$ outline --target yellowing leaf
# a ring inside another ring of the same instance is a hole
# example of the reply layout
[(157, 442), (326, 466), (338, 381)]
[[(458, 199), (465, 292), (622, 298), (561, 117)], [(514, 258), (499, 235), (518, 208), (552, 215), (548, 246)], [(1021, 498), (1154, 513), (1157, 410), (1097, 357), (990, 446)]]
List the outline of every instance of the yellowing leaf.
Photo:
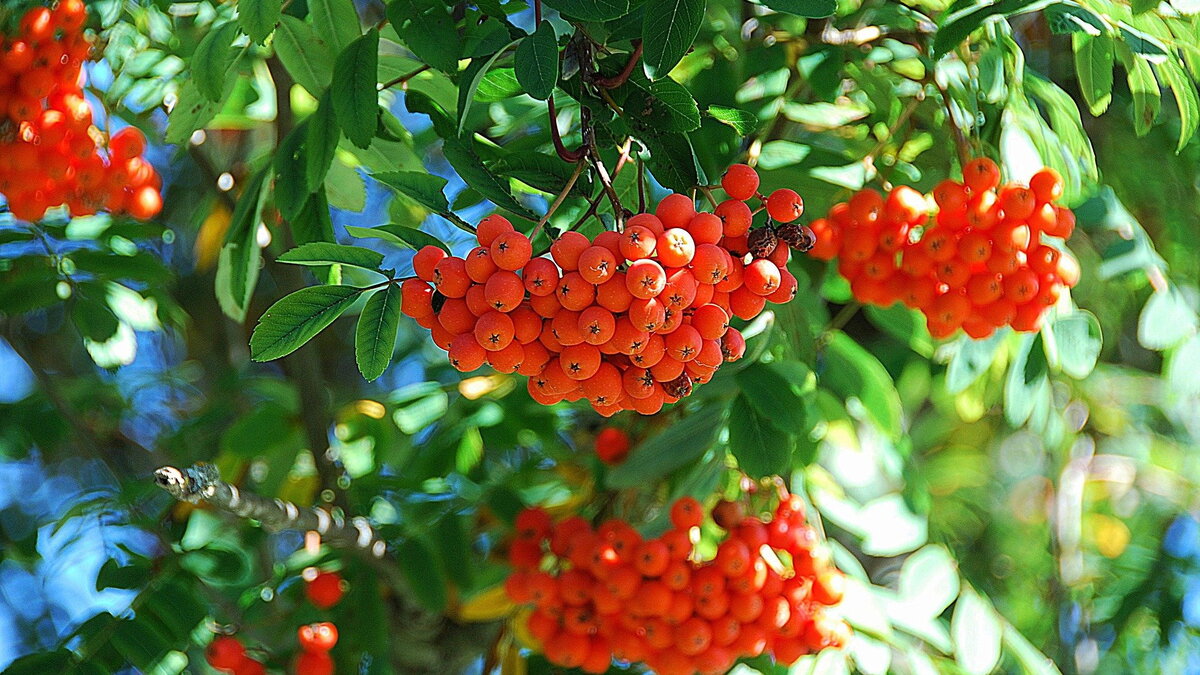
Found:
[(231, 221), (231, 212), (219, 201), (210, 212), (201, 225), (194, 246), (194, 254), (198, 271), (209, 271), (216, 263)]
[(471, 599), (455, 608), (451, 613), (456, 620), (467, 622), (489, 622), (499, 620), (509, 616), (516, 610), (516, 606), (508, 596), (503, 585), (498, 585), (475, 595)]

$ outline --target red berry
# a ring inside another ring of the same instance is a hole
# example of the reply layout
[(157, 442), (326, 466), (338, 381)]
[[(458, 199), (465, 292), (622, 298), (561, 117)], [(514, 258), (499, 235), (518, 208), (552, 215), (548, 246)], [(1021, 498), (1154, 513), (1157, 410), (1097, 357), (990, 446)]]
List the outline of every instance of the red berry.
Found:
[(320, 652), (306, 651), (301, 654), (296, 662), (295, 671), (295, 675), (333, 675), (334, 671), (334, 664), (332, 659), (327, 652)]
[(218, 636), (206, 647), (205, 654), (207, 662), (213, 667), (220, 670), (233, 671), (245, 658), (245, 647), (237, 638), (230, 636)]
[(774, 220), (781, 223), (791, 222), (800, 216), (803, 212), (803, 201), (795, 191), (785, 188), (781, 188), (771, 193), (766, 200), (767, 213)]
[(307, 651), (325, 652), (331, 649), (336, 645), (338, 638), (338, 632), (336, 626), (328, 621), (301, 626), (298, 630), (298, 640), (301, 648)]
[(595, 450), (599, 458), (606, 464), (614, 465), (622, 463), (629, 453), (630, 443), (628, 436), (624, 431), (613, 427), (605, 427), (595, 438)]
[(745, 164), (735, 164), (728, 168), (721, 181), (721, 186), (731, 198), (744, 201), (755, 195), (759, 186), (760, 180), (756, 170)]
[(306, 584), (305, 593), (310, 602), (319, 609), (327, 609), (337, 604), (342, 598), (344, 594), (342, 577), (336, 572), (321, 571), (311, 580)]

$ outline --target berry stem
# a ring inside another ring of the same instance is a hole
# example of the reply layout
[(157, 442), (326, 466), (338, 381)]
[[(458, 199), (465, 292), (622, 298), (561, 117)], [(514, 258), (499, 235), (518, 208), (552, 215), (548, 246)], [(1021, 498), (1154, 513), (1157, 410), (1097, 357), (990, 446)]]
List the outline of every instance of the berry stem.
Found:
[(598, 151), (594, 144), (588, 144), (584, 146), (589, 150), (593, 164), (597, 170), (601, 183), (608, 198), (612, 205), (616, 222), (617, 230), (622, 232), (624, 220), (624, 209), (621, 204), (610, 177), (605, 167)]
[(578, 162), (584, 157), (587, 151), (584, 145), (575, 150), (568, 150), (565, 146), (560, 132), (557, 125), (557, 111), (553, 96), (552, 94), (547, 100), (547, 105), (549, 120), (549, 126), (553, 143), (557, 154), (564, 161), (573, 163)]
[(917, 108), (923, 97), (917, 96), (910, 100), (895, 122), (889, 127), (885, 134), (864, 156), (862, 160), (865, 164), (874, 165), (874, 160), (883, 149), (893, 138), (901, 126), (905, 124)]
[(835, 315), (826, 328), (825, 332), (829, 332), (843, 328), (858, 312), (863, 306), (860, 302), (854, 301), (846, 305)]
[(713, 197), (712, 190), (707, 186), (699, 186), (699, 189), (704, 195), (714, 209), (717, 209), (718, 203), (714, 196)]
[(617, 88), (626, 82), (632, 73), (634, 68), (641, 57), (643, 52), (643, 44), (641, 40), (636, 41), (634, 52), (630, 53), (630, 58), (621, 72), (616, 76), (609, 78), (599, 78), (594, 82), (598, 87), (609, 89)]
[(931, 80), (940, 92), (943, 105), (945, 109), (947, 122), (950, 127), (960, 162), (960, 168), (966, 165), (970, 160), (971, 153), (968, 139), (959, 124), (954, 113), (952, 99), (947, 89), (937, 82), (936, 78), (931, 76)]

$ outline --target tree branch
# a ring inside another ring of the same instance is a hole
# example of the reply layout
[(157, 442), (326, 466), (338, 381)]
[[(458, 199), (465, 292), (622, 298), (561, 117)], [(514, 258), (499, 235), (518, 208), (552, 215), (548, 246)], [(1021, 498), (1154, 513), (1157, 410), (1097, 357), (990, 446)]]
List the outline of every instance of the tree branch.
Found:
[(383, 558), (388, 546), (375, 532), (365, 517), (354, 517), (347, 522), (344, 517), (316, 508), (302, 508), (293, 503), (243, 491), (221, 479), (215, 465), (199, 463), (182, 470), (171, 466), (161, 467), (154, 472), (155, 483), (178, 500), (195, 504), (203, 501), (215, 507), (240, 517), (259, 521), (267, 529), (273, 531), (288, 530), (315, 531), (326, 541), (363, 551), (375, 559)]

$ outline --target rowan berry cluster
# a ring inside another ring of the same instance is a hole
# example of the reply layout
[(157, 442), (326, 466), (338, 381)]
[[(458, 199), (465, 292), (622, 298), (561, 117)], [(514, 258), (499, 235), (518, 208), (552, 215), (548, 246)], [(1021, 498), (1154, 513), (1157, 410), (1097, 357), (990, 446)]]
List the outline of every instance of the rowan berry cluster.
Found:
[[(748, 320), (763, 311), (766, 302), (785, 303), (794, 296), (798, 283), (786, 268), (791, 251), (777, 242), (811, 242), (805, 227), (791, 225), (751, 228), (753, 213), (744, 200), (756, 195), (758, 178), (751, 167), (738, 165), (723, 184), (731, 196), (711, 213), (697, 212), (693, 200), (682, 194), (667, 195), (653, 212), (631, 216), (621, 232), (604, 231), (591, 240), (576, 231), (565, 232), (551, 245), (548, 256), (534, 257), (530, 240), (501, 215), (491, 215), (477, 225), (478, 246), (461, 259), (430, 245), (419, 251), (413, 261), (416, 278), (402, 282), (402, 311), (428, 329), (459, 371), (472, 371), (486, 363), (501, 372), (527, 375), (529, 393), (541, 404), (587, 399), (605, 417), (629, 408), (648, 415), (691, 393), (693, 385), (708, 381), (723, 361), (740, 359), (746, 346), (742, 333), (728, 325), (732, 316)], [(783, 224), (796, 219), (803, 209), (799, 195), (783, 188), (762, 199), (771, 218)]]
[(728, 531), (713, 560), (697, 561), (693, 535), (705, 517), (701, 504), (687, 496), (671, 506), (672, 529), (658, 538), (643, 539), (632, 526), (621, 520), (609, 520), (596, 529), (577, 515), (554, 523), (544, 509), (528, 509), (519, 514), (508, 558), (515, 570), (506, 581), (506, 590), (515, 603), (532, 606), (527, 628), (551, 663), (592, 673), (606, 672), (611, 662), (642, 663), (660, 675), (727, 672), (738, 658), (770, 654), (778, 664), (791, 663), (805, 654), (845, 644), (850, 634), (847, 625), (828, 610), (843, 597), (844, 578), (817, 545), (817, 533), (806, 523), (803, 502), (787, 496), (768, 518), (746, 517), (740, 503), (722, 502), (712, 511), (713, 521)]
[(143, 156), (146, 138), (135, 128), (125, 128), (108, 139), (93, 124), (93, 110), (83, 93), (83, 63), (92, 55), (93, 44), (84, 31), (87, 13), (83, 0), (59, 0), (54, 8), (34, 7), (21, 17), (17, 36), (0, 39), (0, 191), (16, 219), (33, 222), (41, 219), (49, 208), (64, 206), (72, 216), (90, 215), (102, 210), (127, 213), (138, 219), (149, 219), (161, 211), (161, 180)]
[(908, 186), (899, 186), (884, 196), (869, 188), (834, 206), (826, 217), (810, 224), (817, 240), (810, 254), (826, 261), (838, 256), (838, 271), (849, 280), (855, 297), (865, 303), (888, 307), (898, 301), (925, 314), (931, 335), (942, 339), (961, 329), (975, 339), (987, 337), (1000, 327), (1009, 326), (1018, 331), (1038, 331), (1045, 311), (1057, 302), (1064, 288), (1078, 283), (1079, 265), (1061, 244), (1070, 237), (1076, 223), (1072, 210), (1054, 204), (1062, 195), (1063, 181), (1056, 171), (1045, 167), (1032, 177), (1029, 185), (1000, 184), (1000, 169), (990, 159), (978, 158), (964, 166), (964, 182), (945, 180), (931, 192), (937, 211), (933, 214), (928, 198)]
[(336, 645), (338, 638), (338, 632), (335, 625), (327, 621), (301, 626), (298, 630), (298, 640), (302, 650), (296, 661), (295, 670), (296, 675), (334, 675), (334, 663), (328, 652)]

